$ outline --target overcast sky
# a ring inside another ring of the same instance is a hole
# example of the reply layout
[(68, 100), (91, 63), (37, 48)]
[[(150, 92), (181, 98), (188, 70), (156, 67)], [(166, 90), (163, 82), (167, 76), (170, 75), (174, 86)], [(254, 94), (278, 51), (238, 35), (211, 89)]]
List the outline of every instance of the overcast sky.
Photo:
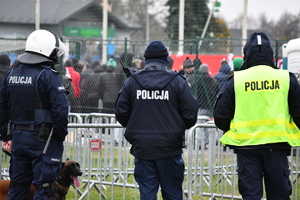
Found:
[[(281, 15), (283, 13), (286, 11), (292, 14), (298, 14), (300, 11), (300, 0), (248, 0), (248, 16), (251, 17), (257, 18), (261, 13), (265, 13), (267, 17), (268, 20), (273, 20), (277, 21)], [(242, 14), (244, 9), (244, 0), (217, 0), (222, 3), (221, 4), (220, 10), (219, 14), (215, 13), (216, 14), (223, 18), (228, 22), (231, 22)], [(216, 0), (210, 0), (210, 2), (214, 2)]]

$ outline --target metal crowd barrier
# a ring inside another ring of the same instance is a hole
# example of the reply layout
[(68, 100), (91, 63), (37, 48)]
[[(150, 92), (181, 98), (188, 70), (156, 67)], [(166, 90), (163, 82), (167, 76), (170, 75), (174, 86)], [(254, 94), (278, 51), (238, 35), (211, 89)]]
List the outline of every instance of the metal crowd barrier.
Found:
[[(79, 162), (83, 171), (80, 188), (71, 188), (66, 199), (72, 199), (79, 200), (86, 199), (90, 200), (97, 199), (139, 199), (139, 194), (138, 185), (133, 178), (134, 159), (130, 152), (130, 144), (125, 140), (123, 136), (125, 129), (116, 120), (113, 114), (92, 113), (88, 114), (70, 113), (68, 129), (69, 131), (64, 144), (65, 148), (64, 152), (63, 159), (69, 158)], [(223, 133), (211, 122), (209, 117), (205, 116), (199, 116), (197, 124), (190, 129), (186, 131), (185, 143), (186, 147), (183, 150), (183, 157), (185, 161), (185, 179), (183, 185), (185, 195), (185, 199), (209, 199), (213, 200), (226, 199), (242, 199), (238, 192), (236, 166), (236, 157), (232, 150), (225, 148), (220, 144), (219, 139)], [(293, 193), (290, 199), (295, 200), (299, 199), (298, 180), (300, 174), (299, 165), (299, 151), (295, 147), (292, 154), (289, 158), (291, 170), (290, 178), (293, 185)], [(8, 179), (8, 157), (2, 153), (1, 160), (1, 179)], [(208, 144), (205, 144), (205, 131), (209, 132)], [(162, 199), (161, 195), (158, 195), (158, 199)]]

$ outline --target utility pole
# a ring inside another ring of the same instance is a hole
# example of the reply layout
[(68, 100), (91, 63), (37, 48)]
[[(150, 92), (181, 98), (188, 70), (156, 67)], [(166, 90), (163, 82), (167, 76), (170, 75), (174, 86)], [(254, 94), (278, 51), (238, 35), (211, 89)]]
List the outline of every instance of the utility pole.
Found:
[(149, 40), (149, 19), (148, 4), (148, 0), (146, 0), (146, 30), (145, 37), (146, 35), (145, 39), (148, 43)]
[(108, 18), (108, 0), (103, 0), (103, 18), (102, 25), (103, 23), (102, 32), (102, 61), (103, 63), (107, 63), (107, 34)]
[[(248, 13), (247, 15), (248, 11), (247, 13), (248, 9), (248, 0), (244, 0), (244, 9), (243, 16), (242, 31), (242, 48), (246, 43), (247, 36), (248, 22)], [(243, 51), (242, 49), (241, 55), (243, 55)]]
[(184, 14), (185, 0), (180, 0), (179, 17), (179, 43), (178, 52), (182, 53), (183, 55), (184, 53), (183, 43), (184, 37)]
[(36, 17), (35, 28), (36, 30), (40, 29), (40, 2), (41, 1), (37, 0), (35, 2), (35, 9), (36, 7), (35, 12), (36, 10), (35, 17)]

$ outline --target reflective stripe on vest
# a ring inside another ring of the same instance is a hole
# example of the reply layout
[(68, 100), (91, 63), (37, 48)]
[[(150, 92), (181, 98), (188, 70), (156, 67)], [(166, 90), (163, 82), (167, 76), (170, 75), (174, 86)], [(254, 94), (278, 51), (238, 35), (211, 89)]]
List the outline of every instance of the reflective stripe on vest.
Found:
[(289, 72), (286, 70), (278, 70), (267, 66), (259, 65), (242, 71), (234, 72), (235, 106), (235, 113), (230, 125), (230, 130), (223, 135), (220, 140), (224, 145), (242, 146), (259, 145), (273, 143), (287, 142), (292, 146), (300, 146), (300, 132), (289, 113), (288, 103), (289, 79)]

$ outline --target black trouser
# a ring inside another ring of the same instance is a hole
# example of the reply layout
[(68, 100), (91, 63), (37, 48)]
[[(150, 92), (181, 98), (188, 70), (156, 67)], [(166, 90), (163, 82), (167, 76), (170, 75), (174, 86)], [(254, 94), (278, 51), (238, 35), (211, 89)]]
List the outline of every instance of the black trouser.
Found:
[[(38, 132), (28, 131), (14, 130), (12, 134), (12, 153), (10, 166), (9, 168), (10, 178), (14, 183), (10, 189), (8, 195), (8, 200), (21, 200), (26, 199), (29, 194), (29, 183), (33, 183), (35, 185), (41, 185), (45, 183), (50, 183), (54, 182), (57, 175), (59, 174), (60, 170), (62, 155), (64, 148), (62, 142), (55, 141), (54, 139), (50, 141), (46, 155), (43, 155), (43, 152), (46, 142), (41, 142), (37, 137)], [(41, 188), (34, 193), (34, 199), (44, 200), (49, 199), (47, 188)], [(21, 186), (23, 185), (28, 187)]]
[(239, 149), (235, 152), (237, 153), (238, 170), (238, 185), (239, 191), (243, 198), (243, 200), (258, 200), (262, 199), (263, 195), (263, 179), (265, 184), (266, 196), (268, 200), (290, 200), (289, 196), (291, 195), (292, 191), (291, 183), (289, 179), (289, 169), (287, 157), (289, 152), (288, 150), (270, 149)]
[(135, 163), (134, 176), (139, 185), (140, 195), (140, 200), (156, 200), (156, 196), (160, 185), (161, 189), (163, 200), (183, 200), (183, 194), (182, 185), (184, 178), (184, 162), (181, 155), (172, 158), (157, 160), (147, 161), (149, 160), (143, 160), (135, 158)]

